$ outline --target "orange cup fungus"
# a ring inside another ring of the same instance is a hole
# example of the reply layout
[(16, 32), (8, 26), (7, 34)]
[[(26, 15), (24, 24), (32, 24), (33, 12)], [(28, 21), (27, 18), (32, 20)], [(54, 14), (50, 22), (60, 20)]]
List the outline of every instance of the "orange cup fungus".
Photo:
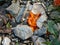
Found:
[(37, 19), (42, 15), (40, 14), (33, 14), (31, 11), (30, 14), (28, 17), (28, 18), (27, 22), (32, 29), (33, 33), (34, 31), (37, 27), (37, 23), (36, 25)]

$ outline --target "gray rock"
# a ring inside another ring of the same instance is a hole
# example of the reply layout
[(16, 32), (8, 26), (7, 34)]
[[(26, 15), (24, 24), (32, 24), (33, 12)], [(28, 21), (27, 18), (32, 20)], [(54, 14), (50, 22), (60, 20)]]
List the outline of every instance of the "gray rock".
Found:
[(42, 29), (37, 29), (34, 33), (34, 35), (42, 36), (42, 35), (46, 34), (46, 28), (44, 27), (40, 28)]
[(18, 37), (24, 40), (27, 39), (33, 35), (32, 29), (28, 26), (26, 25), (19, 25), (15, 28), (14, 29), (14, 34)]

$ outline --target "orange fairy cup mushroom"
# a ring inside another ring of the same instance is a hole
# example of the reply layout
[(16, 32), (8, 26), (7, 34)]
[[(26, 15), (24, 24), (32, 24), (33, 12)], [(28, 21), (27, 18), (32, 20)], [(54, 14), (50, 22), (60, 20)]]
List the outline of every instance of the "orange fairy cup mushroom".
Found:
[(34, 33), (34, 31), (37, 27), (36, 20), (37, 22), (37, 19), (42, 15), (40, 14), (33, 14), (31, 11), (30, 14), (28, 17), (28, 18), (27, 22), (32, 29), (33, 31)]
[(54, 5), (56, 6), (60, 6), (60, 0), (54, 0)]

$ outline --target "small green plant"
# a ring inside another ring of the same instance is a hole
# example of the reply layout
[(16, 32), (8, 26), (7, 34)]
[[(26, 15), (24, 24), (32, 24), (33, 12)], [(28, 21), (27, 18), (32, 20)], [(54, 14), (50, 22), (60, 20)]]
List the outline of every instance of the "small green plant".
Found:
[(55, 22), (51, 20), (48, 20), (47, 22), (47, 26), (46, 24), (48, 31), (49, 32), (51, 32), (49, 33), (55, 37), (53, 39), (43, 43), (46, 43), (44, 44), (51, 45), (60, 45), (60, 41), (58, 39), (59, 35), (59, 31), (54, 27)]
[(11, 26), (9, 22), (6, 24), (6, 28), (10, 28), (10, 26)]

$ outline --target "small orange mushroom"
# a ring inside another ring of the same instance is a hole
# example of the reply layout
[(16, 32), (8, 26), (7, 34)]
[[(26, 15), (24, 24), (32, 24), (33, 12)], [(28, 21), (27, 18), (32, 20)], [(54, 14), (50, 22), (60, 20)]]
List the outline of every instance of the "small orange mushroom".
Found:
[(37, 22), (37, 19), (42, 15), (40, 14), (33, 14), (31, 11), (30, 14), (28, 17), (28, 18), (27, 22), (32, 29), (33, 31), (34, 33), (34, 31), (37, 27), (36, 20)]

